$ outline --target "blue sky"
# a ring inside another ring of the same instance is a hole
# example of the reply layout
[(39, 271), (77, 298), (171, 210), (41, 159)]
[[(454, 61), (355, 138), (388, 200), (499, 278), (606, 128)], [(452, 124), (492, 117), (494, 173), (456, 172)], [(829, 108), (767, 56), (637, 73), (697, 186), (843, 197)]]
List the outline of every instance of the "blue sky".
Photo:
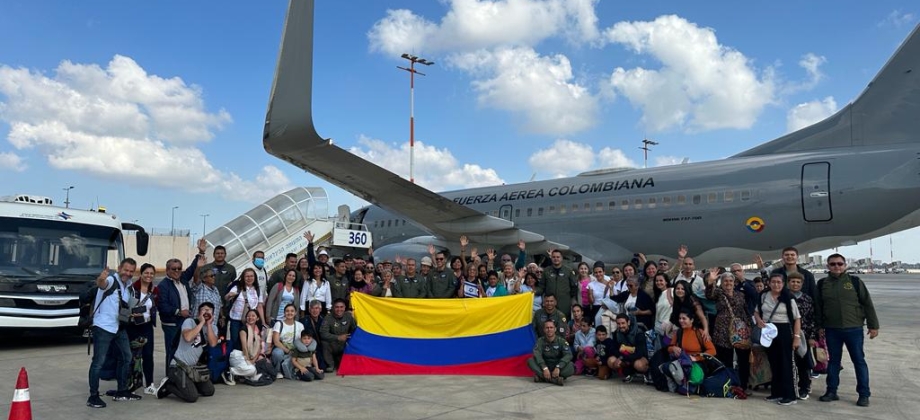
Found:
[[(642, 165), (641, 138), (658, 140), (649, 158), (649, 165), (721, 159), (823, 118), (853, 100), (919, 20), (915, 4), (906, 1), (846, 2), (836, 8), (810, 2), (627, 2), (584, 0), (508, 0), (378, 1), (318, 1), (315, 27), (314, 114), (320, 134), (401, 174), (408, 175), (408, 74), (396, 69), (403, 51), (436, 61), (416, 83), (416, 179), (433, 191), (550, 178), (603, 167)], [(331, 204), (363, 205), (359, 200), (266, 154), (261, 145), (262, 126), (287, 1), (205, 3), (170, 1), (144, 2), (107, 1), (46, 3), (13, 0), (0, 3), (0, 175), (14, 179), (0, 194), (26, 192), (47, 195), (62, 204), (65, 186), (73, 185), (72, 207), (87, 208), (98, 202), (119, 215), (149, 227), (170, 227), (172, 206), (177, 206), (176, 225), (200, 235), (203, 213), (210, 228), (228, 221), (270, 196), (296, 185), (326, 187)], [(920, 262), (920, 234), (916, 230), (893, 235), (896, 259)], [(888, 260), (888, 239), (875, 241), (875, 258)], [(867, 243), (845, 250), (848, 255), (868, 256)]]

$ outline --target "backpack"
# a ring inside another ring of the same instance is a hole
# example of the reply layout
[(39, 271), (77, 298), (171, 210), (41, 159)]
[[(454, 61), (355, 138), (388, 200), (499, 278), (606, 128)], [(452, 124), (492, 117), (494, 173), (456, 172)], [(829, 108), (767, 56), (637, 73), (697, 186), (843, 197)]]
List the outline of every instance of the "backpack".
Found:
[(113, 280), (112, 286), (106, 289), (98, 303), (96, 303), (97, 292), (101, 289), (94, 285), (80, 294), (79, 299), (79, 314), (77, 326), (83, 329), (91, 329), (93, 326), (93, 321), (94, 315), (98, 308), (104, 300), (114, 293), (118, 286)]
[(705, 362), (709, 365), (710, 373), (703, 380), (699, 388), (699, 392), (701, 396), (709, 397), (730, 398), (736, 398), (734, 388), (740, 386), (740, 381), (734, 370), (728, 368), (717, 359), (713, 357), (707, 357)]

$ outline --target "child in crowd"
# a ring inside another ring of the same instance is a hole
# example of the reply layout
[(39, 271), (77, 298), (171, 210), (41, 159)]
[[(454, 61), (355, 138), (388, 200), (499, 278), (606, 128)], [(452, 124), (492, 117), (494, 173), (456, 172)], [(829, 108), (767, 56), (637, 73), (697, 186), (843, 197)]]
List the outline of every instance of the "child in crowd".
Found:
[(292, 351), (291, 361), (293, 368), (293, 373), (295, 378), (303, 381), (322, 380), (324, 375), (317, 367), (318, 365), (316, 353), (317, 344), (310, 331), (305, 330), (301, 332), (300, 340)]
[(614, 340), (608, 336), (608, 331), (605, 326), (601, 325), (595, 328), (595, 355), (594, 364), (597, 368), (597, 377), (605, 381), (610, 375), (610, 368), (608, 365), (608, 358), (615, 357), (617, 353), (616, 344)]
[(596, 373), (596, 369), (589, 369), (585, 370), (585, 360), (590, 360), (595, 359), (595, 330), (586, 318), (580, 322), (579, 328), (576, 332), (573, 346), (575, 355), (575, 375), (583, 374), (592, 376)]

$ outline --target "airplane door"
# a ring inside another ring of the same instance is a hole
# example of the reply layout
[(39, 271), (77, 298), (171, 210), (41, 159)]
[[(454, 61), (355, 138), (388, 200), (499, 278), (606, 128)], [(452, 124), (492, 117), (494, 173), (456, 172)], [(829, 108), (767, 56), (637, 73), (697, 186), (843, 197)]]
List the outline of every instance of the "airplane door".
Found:
[(827, 161), (818, 163), (811, 163), (803, 165), (802, 172), (802, 196), (803, 214), (805, 221), (814, 222), (828, 221), (832, 219), (832, 213), (830, 197), (829, 177), (830, 165)]
[(512, 221), (512, 206), (510, 205), (502, 205), (499, 209), (499, 214), (500, 218), (507, 220)]

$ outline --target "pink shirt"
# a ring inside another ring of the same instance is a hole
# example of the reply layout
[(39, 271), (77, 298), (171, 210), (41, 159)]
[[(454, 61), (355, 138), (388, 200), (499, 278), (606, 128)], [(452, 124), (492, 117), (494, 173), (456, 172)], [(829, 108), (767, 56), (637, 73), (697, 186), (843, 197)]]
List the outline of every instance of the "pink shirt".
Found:
[(579, 286), (581, 298), (581, 302), (582, 306), (586, 307), (590, 305), (590, 297), (591, 291), (589, 287), (588, 287), (592, 279), (589, 277), (580, 281)]

